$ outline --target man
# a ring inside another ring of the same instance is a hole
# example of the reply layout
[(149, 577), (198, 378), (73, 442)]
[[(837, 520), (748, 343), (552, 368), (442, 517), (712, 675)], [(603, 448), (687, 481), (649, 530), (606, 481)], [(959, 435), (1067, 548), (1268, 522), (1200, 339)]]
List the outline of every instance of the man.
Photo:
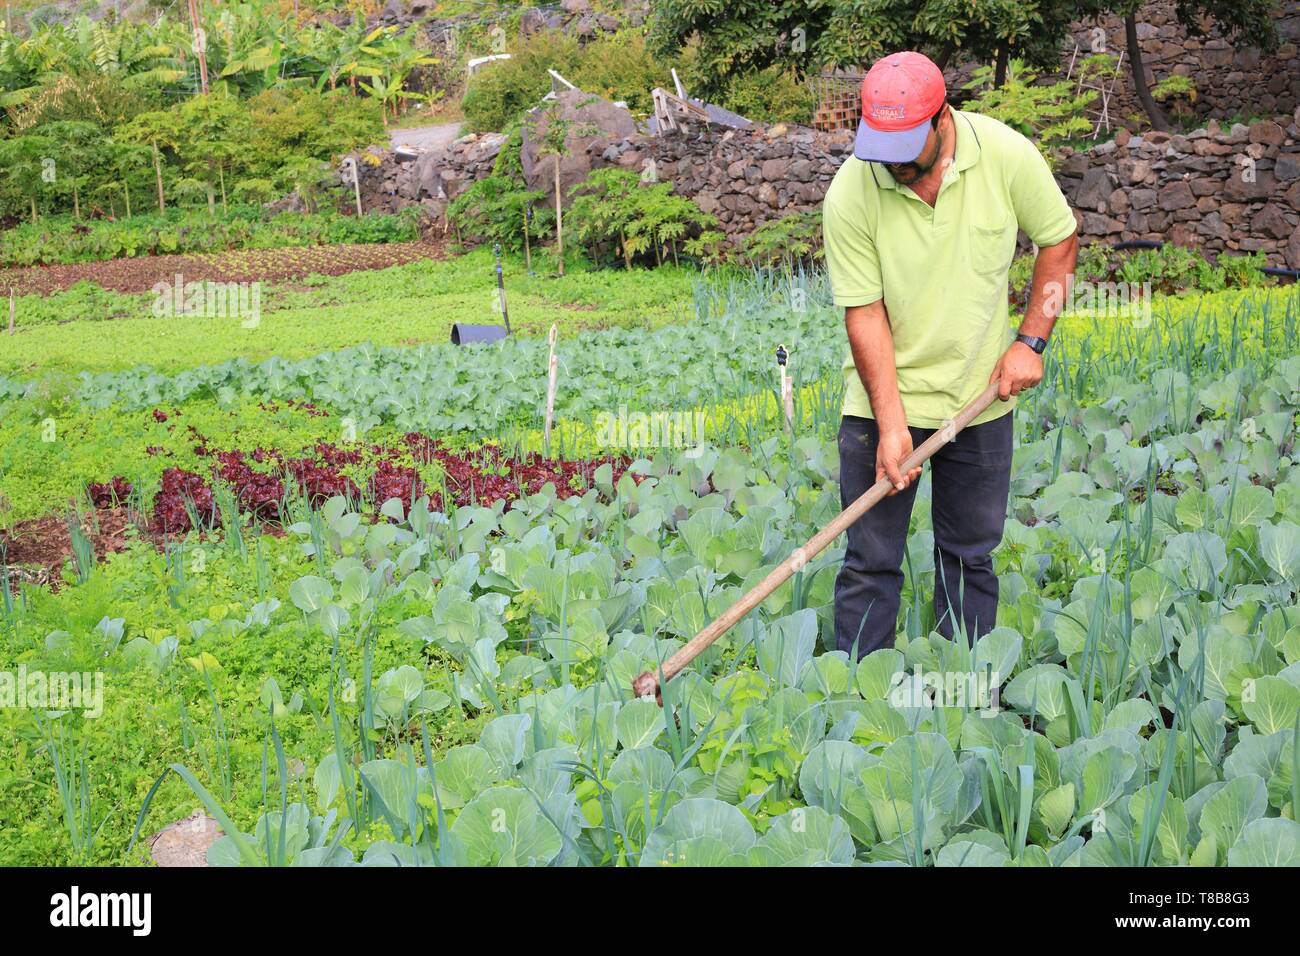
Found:
[[(998, 585), (990, 554), (1001, 540), (1009, 495), (1014, 396), (1041, 381), (1042, 359), (1077, 253), (1076, 220), (1039, 152), (1030, 140), (996, 120), (949, 107), (941, 71), (923, 54), (903, 51), (878, 61), (863, 80), (861, 120), (852, 157), (840, 168), (823, 202), (824, 239), (834, 302), (843, 309), (850, 350), (844, 366), (846, 388), (839, 439), (842, 501), (846, 506), (884, 476), (894, 490), (849, 529), (846, 558), (835, 583), (836, 645), (859, 656), (894, 644), (906, 537), (920, 468), (904, 473), (900, 465), (915, 448), (997, 378), (1000, 400), (930, 459), (935, 550), (935, 612), (941, 634), (963, 633), (972, 642), (996, 624)], [(1020, 229), (1038, 246), (1030, 300), (1014, 342), (1008, 318), (1008, 275)]]

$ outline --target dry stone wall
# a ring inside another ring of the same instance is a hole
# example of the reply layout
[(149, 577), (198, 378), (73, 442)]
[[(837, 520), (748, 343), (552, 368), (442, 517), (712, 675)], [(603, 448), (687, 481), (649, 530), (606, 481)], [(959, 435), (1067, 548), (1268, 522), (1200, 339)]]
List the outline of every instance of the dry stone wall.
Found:
[[(1210, 255), (1263, 251), (1272, 265), (1300, 268), (1300, 108), (1295, 115), (1250, 125), (1209, 123), (1205, 128), (1184, 134), (1119, 132), (1115, 138), (1091, 149), (1066, 155), (1058, 164), (1057, 180), (1076, 212), (1084, 241), (1161, 240), (1204, 249)], [(657, 137), (640, 134), (592, 140), (582, 157), (584, 167), (614, 166), (642, 173), (649, 171), (717, 217), (726, 234), (736, 240), (771, 220), (818, 208), (838, 166), (852, 153), (850, 132), (825, 133), (798, 126), (756, 124), (746, 130), (696, 130)], [(446, 149), (423, 154), (413, 163), (397, 164), (388, 153), (378, 167), (361, 163), (364, 208), (391, 211), (418, 204), (440, 219), (449, 201), (476, 179), (489, 174), (505, 139), (497, 133), (465, 136)]]
[[(432, 218), (441, 219), (448, 203), (475, 181), (489, 175), (506, 138), (504, 134), (485, 133), (465, 135), (445, 148), (422, 153), (413, 161), (399, 162), (392, 151), (374, 149), (367, 151), (378, 163), (369, 162), (363, 157), (358, 163), (363, 210), (393, 213), (415, 205), (424, 207)], [(346, 195), (342, 206), (347, 206)]]
[[(1267, 55), (1248, 47), (1235, 51), (1210, 20), (1205, 22), (1205, 36), (1190, 36), (1176, 19), (1174, 0), (1144, 3), (1138, 16), (1137, 32), (1148, 80), (1153, 83), (1175, 74), (1190, 77), (1198, 88), (1195, 101), (1187, 105), (1202, 118), (1226, 119), (1243, 116), (1267, 116), (1292, 113), (1300, 103), (1300, 3), (1290, 0), (1279, 4), (1274, 19), (1280, 42), (1275, 52)], [(1123, 22), (1112, 15), (1098, 20), (1073, 24), (1073, 39), (1086, 56), (1100, 38), (1106, 52), (1116, 55), (1126, 47)], [(1126, 57), (1124, 69), (1119, 74), (1111, 104), (1111, 116), (1131, 126), (1145, 124), (1145, 115), (1137, 101)], [(1063, 54), (1063, 66), (1067, 65), (1075, 43), (1069, 43)], [(1132, 116), (1139, 116), (1138, 124), (1128, 122)]]
[(1215, 121), (1186, 135), (1151, 132), (1138, 136), (1122, 130), (1114, 140), (1066, 158), (1058, 171), (1058, 180), (1081, 220), (1081, 236), (1110, 241), (1141, 239), (1163, 240), (1204, 249), (1211, 253), (1264, 251), (1272, 264), (1300, 268), (1300, 108), (1290, 122), (1266, 121), (1222, 127)]
[(828, 134), (797, 126), (755, 124), (751, 129), (670, 134), (660, 137), (637, 135), (603, 146), (596, 143), (590, 150), (593, 166), (612, 165), (644, 173), (652, 160), (655, 177), (662, 181), (671, 181), (678, 193), (691, 197), (703, 210), (716, 216), (729, 236), (743, 236), (769, 221), (818, 208), (837, 168), (851, 152), (852, 140), (848, 133)]

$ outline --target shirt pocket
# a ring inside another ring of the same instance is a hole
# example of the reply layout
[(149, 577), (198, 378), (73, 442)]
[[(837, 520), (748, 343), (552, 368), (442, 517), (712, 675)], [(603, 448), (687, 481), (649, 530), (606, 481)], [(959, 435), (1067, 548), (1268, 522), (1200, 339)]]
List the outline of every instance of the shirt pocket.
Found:
[(993, 276), (1009, 270), (1015, 249), (1016, 224), (1012, 217), (1006, 215), (1001, 222), (985, 223), (972, 223), (969, 228), (969, 237), (971, 264), (975, 273), (984, 276)]

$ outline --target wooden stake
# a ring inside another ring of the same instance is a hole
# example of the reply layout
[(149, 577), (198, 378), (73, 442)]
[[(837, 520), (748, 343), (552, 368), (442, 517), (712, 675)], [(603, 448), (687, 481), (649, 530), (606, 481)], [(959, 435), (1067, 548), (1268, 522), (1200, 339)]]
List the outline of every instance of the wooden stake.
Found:
[(544, 445), (545, 455), (549, 458), (551, 451), (551, 435), (553, 423), (553, 413), (556, 388), (557, 372), (556, 344), (558, 331), (557, 325), (553, 324), (548, 335), (549, 347), (547, 392), (544, 427)]
[[(661, 683), (670, 680), (787, 580), (832, 543), (867, 511), (890, 493), (892, 485), (886, 476), (876, 483), (740, 599), (663, 663), (659, 675), (651, 672), (642, 673), (631, 683), (634, 696), (641, 698), (653, 695), (662, 707)], [(905, 473), (919, 467), (997, 399), (998, 384), (995, 380), (951, 421), (936, 431), (900, 464), (900, 471)]]
[(793, 419), (793, 404), (792, 381), (790, 377), (786, 376), (783, 369), (782, 380), (782, 388), (786, 428), (788, 432), (793, 431), (794, 424)]
[(9, 307), (8, 330), (8, 335), (14, 335), (15, 330), (16, 305), (12, 286), (9, 292)]
[(165, 204), (162, 171), (160, 158), (160, 154), (156, 138), (151, 141), (154, 166), (156, 178), (157, 195), (159, 212), (161, 213), (165, 211)]

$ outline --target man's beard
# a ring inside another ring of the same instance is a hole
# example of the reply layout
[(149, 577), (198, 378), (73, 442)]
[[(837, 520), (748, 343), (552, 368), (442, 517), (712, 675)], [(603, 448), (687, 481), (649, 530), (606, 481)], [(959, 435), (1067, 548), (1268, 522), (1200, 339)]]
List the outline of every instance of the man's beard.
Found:
[(933, 158), (928, 163), (922, 164), (915, 161), (897, 164), (884, 164), (897, 181), (905, 183), (915, 182), (930, 172), (938, 162), (943, 153), (944, 145), (942, 135), (938, 135), (938, 140)]

